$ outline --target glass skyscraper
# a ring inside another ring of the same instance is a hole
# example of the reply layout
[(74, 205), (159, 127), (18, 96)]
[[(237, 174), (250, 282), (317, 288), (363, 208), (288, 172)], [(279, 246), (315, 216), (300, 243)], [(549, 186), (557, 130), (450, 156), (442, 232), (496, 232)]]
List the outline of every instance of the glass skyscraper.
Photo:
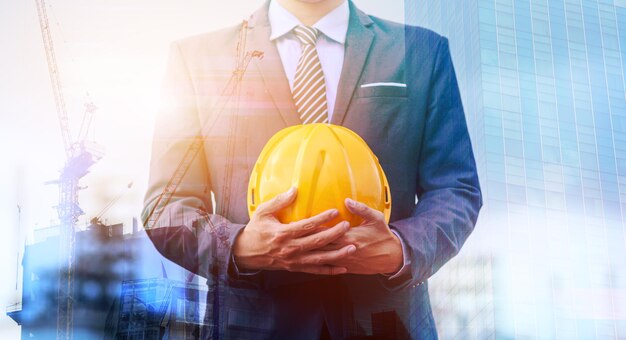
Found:
[[(430, 286), (441, 338), (464, 337), (592, 339), (626, 338), (626, 0), (483, 0), (429, 1), (409, 0), (405, 2), (406, 22), (429, 28), (449, 38), (486, 202), (476, 230), (459, 256), (435, 275)], [(445, 313), (439, 305), (455, 311), (455, 316)], [(477, 281), (474, 290), (466, 287)]]

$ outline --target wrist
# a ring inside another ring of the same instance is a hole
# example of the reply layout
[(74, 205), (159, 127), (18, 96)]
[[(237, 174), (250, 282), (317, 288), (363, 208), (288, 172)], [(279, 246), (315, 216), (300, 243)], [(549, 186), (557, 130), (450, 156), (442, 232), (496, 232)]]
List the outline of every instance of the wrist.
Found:
[(392, 246), (390, 247), (389, 256), (389, 261), (390, 267), (387, 272), (382, 274), (386, 276), (391, 276), (397, 273), (402, 269), (404, 262), (402, 243), (398, 236), (395, 233), (391, 232), (391, 242)]
[(246, 231), (247, 227), (244, 227), (239, 235), (234, 240), (232, 248), (233, 260), (238, 268), (245, 271), (255, 271), (264, 269), (268, 267), (267, 261), (267, 257), (263, 255), (263, 249), (258, 247), (259, 242), (257, 237), (256, 239), (254, 230), (250, 230)]
[(233, 259), (237, 267), (242, 270), (249, 270), (255, 268), (250, 268), (250, 264), (246, 260), (246, 239), (247, 237), (246, 232), (246, 228), (244, 227), (237, 237), (234, 240), (232, 248)]

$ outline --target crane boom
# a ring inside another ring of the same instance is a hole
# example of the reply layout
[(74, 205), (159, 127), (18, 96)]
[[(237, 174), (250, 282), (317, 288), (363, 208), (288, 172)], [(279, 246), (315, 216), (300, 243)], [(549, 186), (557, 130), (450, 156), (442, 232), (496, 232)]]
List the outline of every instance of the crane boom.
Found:
[[(169, 203), (196, 156), (202, 148), (204, 141), (203, 137), (199, 135), (192, 140), (172, 176), (157, 199), (143, 222), (146, 229), (150, 229), (156, 227), (156, 223), (160, 220), (165, 208)], [(245, 52), (245, 40), (247, 25), (247, 20), (242, 23), (242, 31), (237, 48), (237, 61), (236, 68), (224, 89), (220, 98), (226, 98), (226, 100), (222, 100), (216, 104), (214, 109), (218, 114), (222, 112), (228, 101), (233, 95), (238, 95), (241, 80), (252, 58), (263, 58), (263, 52), (259, 51)], [(213, 232), (214, 231), (210, 219), (206, 218)]]
[(62, 90), (62, 86), (55, 55), (54, 49), (54, 45), (50, 30), (46, 9), (45, 0), (35, 0), (36, 2), (39, 20), (45, 51), (54, 98), (62, 135), (63, 142), (66, 154), (66, 157), (70, 158), (72, 151), (72, 140), (69, 125), (69, 121), (65, 101)]
[(59, 228), (58, 271), (57, 302), (57, 320), (56, 339), (73, 340), (74, 317), (73, 319), (75, 242), (75, 224), (77, 220), (83, 213), (78, 204), (79, 180), (88, 173), (88, 169), (102, 156), (95, 144), (88, 147), (84, 141), (96, 107), (91, 102), (87, 103), (85, 115), (78, 141), (73, 141), (71, 136), (68, 115), (62, 89), (62, 85), (54, 50), (54, 45), (48, 19), (45, 0), (35, 0), (36, 4), (50, 78), (66, 156), (66, 160), (59, 179), (54, 182), (59, 184), (59, 199), (57, 210), (60, 223)]
[(94, 114), (97, 108), (90, 99), (84, 104), (85, 110), (77, 138), (76, 143), (79, 144), (85, 142), (88, 136), (89, 129), (93, 120)]

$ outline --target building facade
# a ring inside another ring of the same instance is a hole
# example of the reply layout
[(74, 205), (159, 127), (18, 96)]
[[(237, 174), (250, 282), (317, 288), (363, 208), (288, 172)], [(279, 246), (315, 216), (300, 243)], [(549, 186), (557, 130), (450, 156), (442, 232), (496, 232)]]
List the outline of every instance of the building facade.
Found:
[[(448, 37), (462, 94), (485, 200), (485, 205), (475, 232), (459, 257), (488, 257), (492, 262), (494, 336), (500, 338), (534, 337), (549, 338), (626, 338), (626, 176), (626, 0), (505, 0), (405, 1), (406, 22), (426, 27)], [(446, 281), (456, 270), (453, 265), (436, 274), (431, 285)], [(469, 292), (457, 299), (473, 298)]]

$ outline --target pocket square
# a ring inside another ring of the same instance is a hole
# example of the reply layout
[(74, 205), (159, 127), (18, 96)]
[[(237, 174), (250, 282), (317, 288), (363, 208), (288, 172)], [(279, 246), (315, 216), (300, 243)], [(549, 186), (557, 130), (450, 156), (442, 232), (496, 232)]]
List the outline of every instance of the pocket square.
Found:
[(404, 83), (388, 82), (378, 82), (374, 83), (371, 83), (363, 84), (360, 86), (361, 88), (376, 87), (381, 87), (385, 86), (392, 87), (400, 87), (405, 88), (408, 86)]

